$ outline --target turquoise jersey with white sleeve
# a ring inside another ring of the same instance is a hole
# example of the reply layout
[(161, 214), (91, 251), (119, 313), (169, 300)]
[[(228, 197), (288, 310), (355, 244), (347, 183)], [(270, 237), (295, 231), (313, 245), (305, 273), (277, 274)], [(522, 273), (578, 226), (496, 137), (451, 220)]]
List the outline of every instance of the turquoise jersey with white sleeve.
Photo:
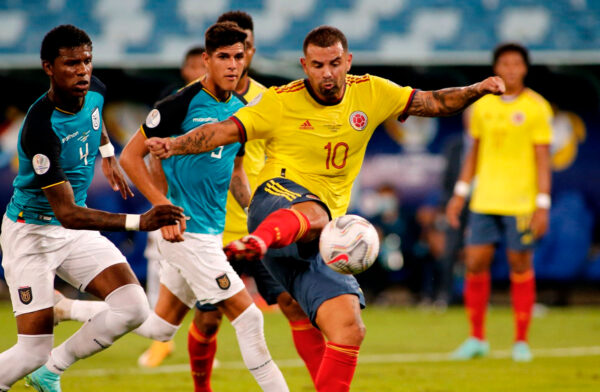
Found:
[(75, 203), (80, 206), (85, 206), (87, 191), (93, 178), (95, 161), (100, 143), (102, 128), (102, 113), (106, 88), (97, 78), (92, 77), (89, 90), (86, 94), (82, 108), (76, 113), (67, 112), (55, 106), (46, 93), (29, 108), (18, 136), (18, 148), (19, 170), (13, 183), (14, 191), (6, 213), (10, 220), (43, 225), (60, 225), (44, 193), (43, 189), (69, 181), (73, 190)]
[[(191, 155), (177, 155), (161, 161), (168, 185), (168, 192), (167, 196), (172, 203), (183, 208), (185, 215), (191, 217), (187, 222), (186, 232), (204, 234), (219, 234), (223, 232), (225, 219), (225, 206), (235, 157), (243, 155), (244, 149), (240, 142), (224, 146), (220, 146), (209, 152)], [(146, 137), (175, 137), (186, 133), (203, 124), (218, 122), (227, 119), (244, 105), (233, 93), (226, 101), (220, 101), (215, 97), (198, 81), (187, 86), (176, 93), (158, 102), (149, 114), (141, 128)]]

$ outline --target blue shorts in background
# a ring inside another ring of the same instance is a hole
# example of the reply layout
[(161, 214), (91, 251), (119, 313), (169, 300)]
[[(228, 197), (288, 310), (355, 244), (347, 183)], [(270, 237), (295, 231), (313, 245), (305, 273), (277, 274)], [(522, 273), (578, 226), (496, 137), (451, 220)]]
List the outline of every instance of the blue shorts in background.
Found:
[(471, 211), (468, 218), (466, 233), (466, 245), (498, 244), (504, 240), (508, 249), (521, 252), (533, 249), (535, 243), (534, 238), (529, 226), (532, 214), (513, 216), (501, 215), (483, 214)]

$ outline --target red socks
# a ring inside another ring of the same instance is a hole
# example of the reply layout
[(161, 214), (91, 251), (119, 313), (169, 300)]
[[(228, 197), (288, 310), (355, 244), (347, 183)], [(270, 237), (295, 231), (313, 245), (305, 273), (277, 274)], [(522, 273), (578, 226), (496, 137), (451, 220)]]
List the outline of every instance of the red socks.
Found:
[(534, 271), (531, 269), (521, 273), (511, 273), (510, 277), (511, 283), (511, 294), (515, 318), (515, 341), (527, 341), (527, 333), (530, 322), (536, 295), (535, 290), (535, 282)]
[(300, 212), (290, 209), (279, 209), (268, 215), (266, 219), (262, 222), (252, 234), (262, 239), (267, 247), (277, 248), (281, 248), (291, 244), (304, 236), (310, 228), (310, 224), (308, 218)]
[(195, 392), (212, 392), (210, 385), (210, 377), (212, 372), (212, 368), (217, 346), (216, 335), (207, 337), (200, 332), (192, 322), (188, 332), (188, 349), (190, 360), (191, 373), (193, 379)]
[(484, 323), (486, 310), (490, 294), (490, 275), (488, 271), (483, 273), (476, 274), (466, 273), (464, 295), (464, 300), (471, 326), (471, 336), (483, 340), (484, 338)]
[(307, 367), (314, 384), (316, 382), (317, 376), (325, 350), (325, 340), (320, 330), (314, 327), (308, 318), (302, 320), (290, 322), (293, 340), (297, 351), (300, 356), (305, 363)]
[(318, 374), (316, 378), (315, 386), (317, 392), (348, 392), (355, 370), (357, 363), (359, 350), (359, 346), (352, 346), (336, 344), (331, 342), (327, 342), (326, 347)]

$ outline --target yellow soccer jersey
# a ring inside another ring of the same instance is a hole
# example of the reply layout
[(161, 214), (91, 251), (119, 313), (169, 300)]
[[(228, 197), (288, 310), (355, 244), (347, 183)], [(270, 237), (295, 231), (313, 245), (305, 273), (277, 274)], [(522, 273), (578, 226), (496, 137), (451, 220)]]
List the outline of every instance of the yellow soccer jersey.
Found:
[(537, 173), (534, 149), (534, 145), (542, 145), (551, 143), (552, 131), (551, 127), (552, 115), (551, 107), (545, 99), (531, 89), (526, 89), (513, 100), (507, 101), (499, 96), (489, 95), (485, 96), (473, 104), (470, 132), (473, 137), (479, 140), (479, 147), (476, 171), (476, 181), (470, 208), (476, 212), (489, 214), (510, 215), (528, 214), (534, 211), (537, 191)]
[(341, 103), (329, 104), (320, 101), (306, 80), (298, 80), (284, 86), (270, 88), (231, 117), (238, 125), (243, 138), (250, 140), (265, 139), (267, 161), (258, 178), (258, 183), (277, 177), (285, 177), (307, 188), (325, 202), (334, 217), (345, 214), (349, 203), (352, 184), (360, 170), (368, 142), (377, 126), (392, 115), (397, 116), (404, 115), (415, 92), (411, 87), (401, 87), (385, 79), (367, 74), (361, 76), (347, 75), (344, 95)]
[[(230, 191), (228, 192), (226, 208), (226, 217), (225, 226), (223, 234), (223, 243), (227, 244), (248, 234), (247, 227), (247, 216), (233, 196)], [(252, 193), (258, 185), (257, 180), (258, 175), (265, 163), (265, 144), (264, 140), (253, 140), (245, 143), (245, 154), (243, 160), (243, 166), (249, 181)], [(251, 78), (247, 91), (242, 96), (245, 102), (249, 102), (266, 89), (265, 87)]]

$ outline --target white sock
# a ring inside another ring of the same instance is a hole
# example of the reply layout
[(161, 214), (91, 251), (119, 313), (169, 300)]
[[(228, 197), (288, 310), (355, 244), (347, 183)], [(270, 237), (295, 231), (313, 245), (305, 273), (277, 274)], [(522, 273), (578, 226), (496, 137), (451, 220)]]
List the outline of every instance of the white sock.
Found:
[(71, 306), (70, 315), (70, 319), (82, 322), (88, 322), (92, 317), (94, 315), (108, 309), (109, 307), (107, 303), (103, 301), (92, 301), (74, 300)]
[(281, 372), (271, 357), (264, 337), (263, 326), (264, 319), (262, 314), (255, 304), (252, 304), (235, 319), (231, 323), (236, 332), (238, 342), (244, 362), (247, 367), (250, 371), (263, 391), (269, 392), (290, 391)]
[(121, 336), (142, 324), (149, 314), (149, 306), (143, 289), (138, 284), (127, 284), (116, 289), (107, 296), (105, 300), (109, 308), (95, 315), (67, 340), (52, 351), (46, 366), (49, 370), (57, 374), (61, 374), (70, 366), (79, 359), (85, 358), (108, 347)]
[(175, 325), (171, 324), (157, 315), (154, 311), (148, 317), (141, 326), (134, 330), (132, 332), (144, 337), (164, 342), (171, 340), (179, 328), (179, 325)]
[(39, 335), (20, 335), (19, 333), (17, 343), (9, 349), (0, 354), (0, 390), (8, 390), (12, 384), (43, 365), (47, 361), (53, 346), (53, 334)]

